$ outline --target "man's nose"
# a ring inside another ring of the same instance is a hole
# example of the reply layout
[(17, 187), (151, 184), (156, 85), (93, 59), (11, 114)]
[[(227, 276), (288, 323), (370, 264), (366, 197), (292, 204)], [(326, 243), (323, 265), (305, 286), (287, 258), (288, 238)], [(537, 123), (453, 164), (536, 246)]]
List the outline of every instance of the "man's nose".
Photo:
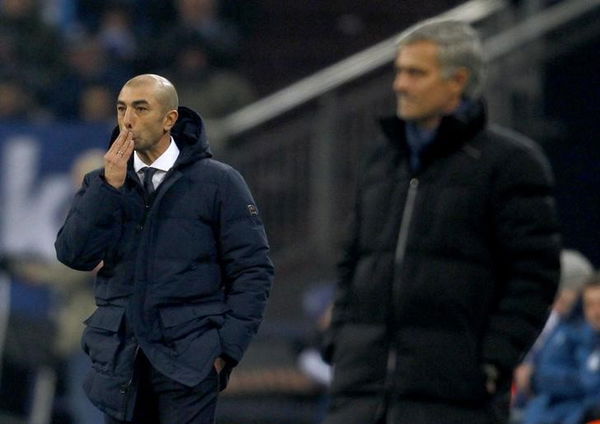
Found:
[(131, 129), (133, 125), (133, 121), (134, 117), (132, 111), (131, 113), (131, 109), (127, 109), (124, 114), (123, 117), (123, 124), (125, 128), (130, 129)]
[(405, 92), (407, 88), (407, 79), (402, 73), (398, 73), (395, 77), (393, 81), (393, 88), (394, 92), (398, 93), (401, 92)]

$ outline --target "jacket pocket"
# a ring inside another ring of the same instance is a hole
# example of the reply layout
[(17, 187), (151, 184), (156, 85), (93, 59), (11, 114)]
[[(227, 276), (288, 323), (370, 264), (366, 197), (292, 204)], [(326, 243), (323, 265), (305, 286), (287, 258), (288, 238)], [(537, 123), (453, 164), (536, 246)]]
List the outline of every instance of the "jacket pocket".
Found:
[(460, 402), (466, 405), (483, 403), (488, 397), (485, 387), (485, 380), (482, 369), (477, 340), (468, 332), (459, 329), (449, 330), (434, 330), (422, 328), (409, 328), (398, 332), (398, 342), (399, 348), (397, 364), (396, 385), (399, 394), (444, 400), (448, 402)]
[(215, 303), (213, 304), (200, 304), (169, 306), (158, 307), (162, 326), (163, 338), (167, 346), (177, 355), (184, 353), (189, 347), (191, 343), (209, 330), (221, 328), (225, 319), (224, 315), (228, 308), (223, 304)]
[(159, 307), (159, 312), (164, 328), (170, 328), (186, 322), (198, 319), (206, 318), (213, 315), (221, 315), (227, 311), (227, 307), (223, 304), (219, 303), (214, 303), (212, 304), (196, 304)]
[(119, 334), (120, 329), (124, 314), (124, 308), (112, 306), (101, 306), (87, 319), (83, 322), (86, 326), (82, 338), (82, 348), (90, 358), (92, 362), (92, 366), (98, 371), (104, 373), (110, 373), (114, 370), (116, 354), (121, 350), (122, 343), (124, 343)]
[(386, 372), (387, 350), (387, 341), (385, 327), (381, 324), (346, 323), (337, 333), (335, 337), (335, 347), (333, 352), (334, 378), (331, 391), (336, 394), (363, 393), (379, 392), (383, 389)]

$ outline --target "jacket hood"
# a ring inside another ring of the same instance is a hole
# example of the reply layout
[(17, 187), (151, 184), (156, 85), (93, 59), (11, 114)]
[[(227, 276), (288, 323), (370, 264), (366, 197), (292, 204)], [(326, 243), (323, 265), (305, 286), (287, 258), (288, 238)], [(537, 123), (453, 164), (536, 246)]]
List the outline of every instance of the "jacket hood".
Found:
[[(423, 151), (423, 156), (425, 160), (458, 149), (483, 129), (487, 121), (487, 116), (485, 106), (483, 100), (466, 100), (464, 104), (456, 111), (452, 114), (443, 117), (436, 131), (436, 135), (433, 142)], [(388, 140), (394, 144), (398, 144), (405, 149), (408, 149), (405, 131), (406, 122), (396, 116), (380, 119), (381, 127)]]
[[(177, 164), (181, 164), (190, 162), (205, 158), (212, 157), (212, 153), (209, 145), (203, 120), (198, 113), (181, 105), (178, 109), (179, 115), (177, 121), (171, 130), (171, 134), (180, 151), (180, 155), (177, 160)], [(109, 146), (115, 141), (118, 136), (120, 131), (118, 125), (113, 130), (111, 136)]]

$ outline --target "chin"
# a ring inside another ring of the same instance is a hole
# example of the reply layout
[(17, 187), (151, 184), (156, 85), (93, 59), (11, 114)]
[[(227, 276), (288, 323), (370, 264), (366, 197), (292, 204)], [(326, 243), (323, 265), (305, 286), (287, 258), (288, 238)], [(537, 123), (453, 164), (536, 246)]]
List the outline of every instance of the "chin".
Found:
[(415, 120), (420, 118), (417, 112), (416, 114), (414, 110), (411, 110), (411, 108), (403, 107), (398, 107), (397, 110), (397, 116), (404, 120)]
[(419, 118), (411, 114), (407, 113), (398, 112), (397, 115), (399, 118), (405, 121), (409, 122), (413, 122), (419, 119)]

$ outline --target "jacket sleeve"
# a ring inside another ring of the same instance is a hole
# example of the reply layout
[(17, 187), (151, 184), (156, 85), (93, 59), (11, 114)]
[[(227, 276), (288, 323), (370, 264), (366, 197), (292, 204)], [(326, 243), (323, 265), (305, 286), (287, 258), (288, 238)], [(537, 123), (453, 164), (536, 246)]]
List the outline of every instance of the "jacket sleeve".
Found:
[(361, 203), (362, 193), (366, 182), (365, 177), (382, 156), (389, 154), (384, 148), (385, 145), (376, 145), (371, 153), (360, 163), (355, 184), (355, 195), (352, 213), (349, 215), (344, 237), (342, 243), (341, 256), (337, 264), (337, 278), (330, 324), (323, 334), (321, 345), (321, 354), (326, 363), (333, 363), (336, 341), (336, 337), (344, 323), (349, 321), (349, 300), (352, 295), (352, 283), (356, 267), (359, 260), (359, 238), (362, 220), (361, 211)]
[(496, 171), (492, 198), (494, 251), (498, 284), (495, 291), (496, 300), (484, 340), (482, 356), (483, 362), (495, 365), (505, 378), (510, 378), (513, 369), (532, 345), (546, 321), (558, 285), (560, 244), (559, 227), (553, 196), (552, 178), (549, 166), (541, 152), (532, 144), (525, 143), (507, 157)]
[(104, 255), (108, 247), (113, 241), (118, 239), (122, 217), (120, 204), (122, 196), (120, 191), (107, 184), (101, 175), (101, 171), (95, 171), (86, 175), (81, 188), (76, 194), (64, 224), (59, 231), (55, 245), (58, 260), (71, 268), (84, 271), (91, 271), (104, 259)]
[(252, 338), (261, 323), (272, 283), (274, 269), (269, 256), (269, 247), (265, 231), (252, 196), (244, 180), (237, 171), (230, 169), (227, 173), (221, 190), (219, 202), (220, 224), (218, 238), (221, 267), (223, 271), (227, 306), (229, 310), (220, 333), (222, 348), (222, 355), (233, 365), (240, 361)]
[(356, 259), (357, 229), (357, 220), (356, 213), (353, 213), (350, 219), (347, 238), (342, 249), (342, 256), (337, 266), (338, 272), (338, 278), (335, 290), (331, 320), (328, 327), (324, 330), (321, 346), (321, 355), (326, 362), (332, 364), (334, 355), (336, 336), (340, 328), (346, 320), (348, 299), (350, 292), (350, 286), (357, 258)]
[(333, 363), (336, 339), (336, 335), (343, 324), (348, 321), (348, 300), (351, 294), (351, 285), (358, 258), (359, 227), (360, 219), (359, 215), (360, 189), (358, 189), (356, 195), (354, 209), (350, 215), (346, 227), (346, 233), (342, 245), (341, 256), (337, 264), (337, 282), (336, 284), (330, 323), (323, 333), (323, 338), (321, 344), (321, 354), (324, 360), (328, 363)]

